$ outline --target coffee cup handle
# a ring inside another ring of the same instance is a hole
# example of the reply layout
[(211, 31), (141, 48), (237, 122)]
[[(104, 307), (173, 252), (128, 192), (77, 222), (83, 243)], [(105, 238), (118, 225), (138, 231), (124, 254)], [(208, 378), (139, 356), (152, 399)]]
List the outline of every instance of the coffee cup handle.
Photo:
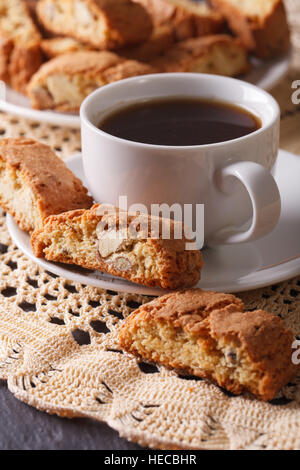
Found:
[(242, 243), (258, 239), (268, 234), (274, 229), (278, 222), (281, 212), (281, 200), (278, 187), (271, 173), (258, 163), (246, 161), (230, 164), (218, 170), (215, 175), (215, 182), (219, 190), (226, 194), (232, 194), (232, 183), (235, 178), (239, 180), (245, 187), (251, 199), (253, 209), (253, 213), (251, 225), (249, 229), (245, 231), (238, 230), (231, 227), (225, 228), (212, 235), (207, 241), (208, 246), (214, 245)]

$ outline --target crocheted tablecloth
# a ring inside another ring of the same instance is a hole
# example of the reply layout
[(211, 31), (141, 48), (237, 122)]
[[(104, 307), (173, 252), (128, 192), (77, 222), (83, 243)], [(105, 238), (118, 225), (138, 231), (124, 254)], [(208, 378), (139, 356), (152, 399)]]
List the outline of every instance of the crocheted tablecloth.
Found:
[[(117, 338), (121, 323), (137, 306), (148, 301), (148, 297), (106, 291), (74, 283), (44, 271), (28, 259), (14, 246), (7, 232), (5, 217), (1, 212), (0, 223), (0, 379), (4, 379), (15, 397), (41, 410), (65, 417), (87, 417), (106, 422), (123, 436), (142, 445), (156, 448), (211, 449), (300, 449), (300, 377), (285, 387), (271, 403), (262, 403), (248, 396), (236, 397), (203, 380), (178, 376), (175, 372), (141, 363), (118, 349)], [(282, 127), (281, 148), (300, 154), (300, 106), (293, 105), (291, 99), (293, 81), (300, 78), (300, 0), (287, 0), (293, 32), (294, 52), (292, 67), (287, 77), (272, 91), (282, 108)], [(281, 316), (296, 335), (300, 335), (300, 277), (271, 287), (240, 294), (248, 309), (261, 308)], [(27, 136), (51, 145), (63, 159), (80, 149), (80, 131), (27, 121), (1, 113), (0, 118), (0, 135), (4, 137)]]

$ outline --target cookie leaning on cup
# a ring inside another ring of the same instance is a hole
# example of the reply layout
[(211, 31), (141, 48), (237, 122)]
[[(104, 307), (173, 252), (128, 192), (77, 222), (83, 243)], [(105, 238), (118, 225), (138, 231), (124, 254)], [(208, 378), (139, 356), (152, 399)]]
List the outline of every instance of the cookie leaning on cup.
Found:
[(277, 392), (296, 375), (298, 369), (292, 362), (292, 344), (294, 340), (292, 332), (286, 328), (280, 318), (260, 310), (252, 312), (244, 312), (243, 302), (232, 295), (201, 291), (200, 288), (166, 295), (140, 307), (127, 318), (120, 331), (120, 347), (137, 357), (150, 362), (154, 362), (210, 380), (234, 394), (240, 394), (245, 391), (250, 392), (260, 399), (267, 401), (273, 399)]
[[(157, 238), (153, 238), (150, 230), (152, 218), (146, 216), (147, 227), (139, 230), (140, 214), (131, 214), (116, 210), (116, 215), (105, 214), (105, 205), (95, 205), (89, 210), (79, 210), (49, 217), (41, 228), (33, 233), (31, 239), (32, 248), (35, 256), (52, 261), (78, 265), (88, 269), (97, 270), (121, 277), (133, 282), (151, 287), (160, 287), (164, 289), (174, 289), (182, 287), (190, 287), (196, 285), (199, 280), (203, 263), (201, 254), (199, 250), (190, 251), (186, 249), (186, 238), (175, 239), (174, 223), (168, 219), (155, 218), (159, 223), (159, 233)], [(164, 223), (170, 224), (170, 239), (163, 239), (161, 235), (161, 228)], [(123, 214), (127, 215), (127, 220), (123, 221)]]
[(87, 194), (87, 190), (82, 184), (80, 180), (67, 168), (65, 164), (54, 152), (49, 146), (24, 138), (14, 139), (0, 139), (0, 206), (12, 215), (21, 229), (30, 232), (41, 225), (44, 219), (50, 215), (79, 208), (90, 208), (94, 200)]

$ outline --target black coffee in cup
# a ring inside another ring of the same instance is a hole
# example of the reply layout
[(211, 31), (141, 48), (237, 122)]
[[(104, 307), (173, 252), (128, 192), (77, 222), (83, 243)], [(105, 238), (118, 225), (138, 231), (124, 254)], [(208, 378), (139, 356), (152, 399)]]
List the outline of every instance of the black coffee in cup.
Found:
[(109, 134), (126, 140), (149, 144), (168, 146), (192, 146), (219, 143), (239, 138), (257, 131), (261, 126), (260, 119), (245, 109), (230, 103), (184, 97), (171, 97), (169, 98), (145, 100), (122, 107), (107, 115), (99, 124), (99, 128)]

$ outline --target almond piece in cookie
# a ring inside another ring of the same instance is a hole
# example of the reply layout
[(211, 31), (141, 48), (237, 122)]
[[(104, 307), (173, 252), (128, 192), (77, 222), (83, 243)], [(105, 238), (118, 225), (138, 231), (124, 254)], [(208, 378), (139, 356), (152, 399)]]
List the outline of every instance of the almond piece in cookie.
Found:
[(208, 73), (229, 76), (237, 76), (247, 72), (250, 67), (246, 50), (240, 44), (237, 40), (227, 35), (215, 35), (199, 38), (191, 39), (177, 43), (162, 55), (151, 62), (153, 66), (162, 72), (181, 72)]
[(152, 29), (152, 22), (150, 16), (142, 6), (129, 0), (40, 0), (37, 7), (37, 13), (40, 21), (46, 29), (55, 34), (73, 37), (98, 49), (115, 49), (132, 44), (137, 44), (145, 40), (150, 36)]
[(40, 34), (32, 19), (30, 12), (24, 0), (0, 0), (0, 79), (11, 85), (14, 89), (25, 94), (27, 85), (31, 77), (39, 68), (42, 63), (42, 54), (40, 46), (41, 38)]
[(154, 26), (163, 26), (168, 25), (173, 31), (174, 36), (178, 41), (200, 36), (208, 35), (217, 33), (222, 29), (224, 22), (222, 15), (212, 9), (207, 5), (203, 3), (199, 3), (189, 0), (134, 0), (144, 6), (152, 18)]
[[(75, 211), (48, 218), (42, 228), (33, 232), (31, 243), (35, 255), (48, 260), (78, 265), (93, 270), (97, 270), (121, 277), (133, 282), (151, 287), (160, 287), (166, 289), (175, 289), (180, 287), (196, 285), (199, 280), (203, 263), (200, 251), (186, 251), (186, 238), (174, 239), (174, 222), (164, 219), (156, 218), (153, 223), (158, 223), (157, 239), (153, 237), (151, 232), (152, 218), (143, 217), (143, 225), (146, 221), (146, 227), (142, 229), (136, 225), (141, 223), (140, 215), (116, 211), (116, 215), (105, 214), (105, 206), (96, 205), (90, 210)], [(170, 239), (162, 239), (162, 223), (170, 224)], [(127, 214), (127, 220), (123, 221), (124, 214)]]
[(78, 208), (89, 208), (92, 204), (92, 198), (87, 195), (87, 190), (66, 166), (64, 162), (57, 156), (49, 146), (27, 139), (0, 139), (0, 206), (14, 217), (21, 229), (30, 232), (41, 225), (44, 219), (50, 215)]
[(31, 100), (32, 106), (37, 109), (54, 109), (62, 111), (78, 111), (83, 100), (94, 90), (108, 83), (128, 77), (147, 74), (155, 72), (155, 70), (152, 66), (135, 61), (127, 60), (111, 52), (105, 51), (79, 51), (57, 57), (44, 64), (36, 74), (32, 78), (28, 87), (28, 95)]
[(146, 361), (158, 363), (185, 373), (208, 379), (236, 395), (246, 391), (265, 401), (273, 399), (277, 392), (296, 375), (297, 368), (292, 362), (292, 344), (294, 340), (292, 332), (286, 328), (280, 318), (262, 311), (244, 312), (242, 301), (233, 296), (195, 289), (166, 295), (142, 306), (126, 319), (120, 331), (120, 346), (133, 355)]
[(210, 0), (211, 5), (226, 18), (231, 29), (240, 39), (245, 47), (259, 57), (264, 58), (272, 57), (283, 53), (287, 51), (290, 45), (290, 35), (286, 12), (283, 0)]

